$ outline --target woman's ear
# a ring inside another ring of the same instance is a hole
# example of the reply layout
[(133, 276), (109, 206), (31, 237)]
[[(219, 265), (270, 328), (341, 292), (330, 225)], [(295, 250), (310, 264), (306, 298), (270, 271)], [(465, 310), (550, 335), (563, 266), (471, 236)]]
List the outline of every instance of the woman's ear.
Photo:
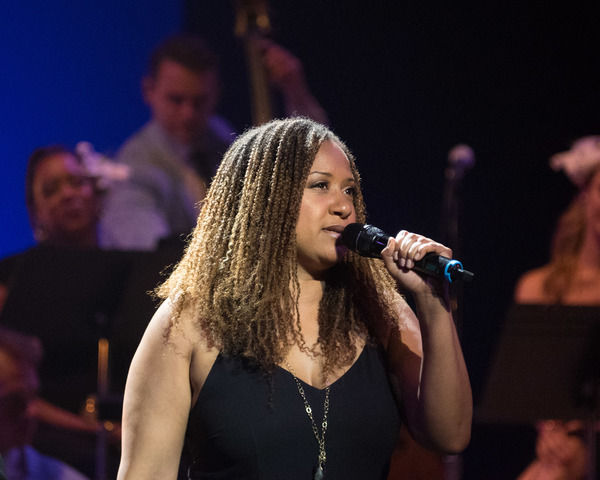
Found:
[(33, 230), (33, 234), (34, 238), (38, 243), (42, 243), (46, 241), (48, 238), (48, 233), (41, 225), (37, 224), (36, 225)]

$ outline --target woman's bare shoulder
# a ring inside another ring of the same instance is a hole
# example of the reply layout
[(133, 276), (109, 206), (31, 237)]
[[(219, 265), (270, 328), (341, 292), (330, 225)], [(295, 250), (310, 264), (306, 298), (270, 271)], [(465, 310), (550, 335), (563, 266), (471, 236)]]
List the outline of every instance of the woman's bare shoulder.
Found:
[(544, 284), (550, 272), (550, 266), (545, 266), (525, 272), (518, 280), (514, 292), (514, 301), (517, 303), (548, 303), (548, 295), (544, 290)]
[(165, 300), (157, 310), (151, 321), (146, 334), (149, 338), (146, 345), (156, 351), (160, 351), (164, 357), (177, 357), (184, 359), (189, 369), (189, 377), (194, 397), (198, 395), (218, 355), (219, 349), (208, 341), (200, 326), (193, 308), (184, 305), (181, 309), (177, 309), (170, 300)]

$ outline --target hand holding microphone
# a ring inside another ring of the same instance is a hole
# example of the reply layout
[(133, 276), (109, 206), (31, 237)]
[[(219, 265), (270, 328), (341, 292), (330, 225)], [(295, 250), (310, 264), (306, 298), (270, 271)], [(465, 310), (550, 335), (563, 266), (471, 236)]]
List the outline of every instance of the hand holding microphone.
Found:
[[(377, 227), (365, 224), (354, 223), (347, 225), (342, 233), (342, 241), (346, 247), (362, 256), (380, 258), (382, 250), (386, 247), (390, 236)], [(474, 276), (471, 272), (464, 270), (462, 264), (458, 261), (433, 253), (429, 253), (415, 263), (413, 269), (421, 273), (451, 282), (456, 281), (471, 281)]]

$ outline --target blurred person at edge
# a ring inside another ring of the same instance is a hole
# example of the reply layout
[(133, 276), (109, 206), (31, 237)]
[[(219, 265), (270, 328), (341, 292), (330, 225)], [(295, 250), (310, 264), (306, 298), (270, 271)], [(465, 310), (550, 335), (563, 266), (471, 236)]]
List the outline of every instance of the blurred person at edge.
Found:
[[(554, 155), (549, 162), (554, 170), (563, 170), (569, 179), (579, 188), (565, 212), (559, 218), (553, 237), (550, 262), (541, 267), (527, 272), (518, 280), (514, 297), (516, 303), (529, 304), (600, 306), (600, 136), (586, 136), (575, 141), (570, 150)], [(518, 480), (577, 480), (586, 478), (586, 444), (584, 440), (584, 426), (581, 421), (575, 420), (564, 422), (555, 419), (539, 422), (535, 459), (520, 476)]]
[[(25, 177), (25, 201), (36, 245), (27, 250), (0, 260), (0, 314), (9, 295), (13, 276), (17, 276), (21, 259), (34, 249), (52, 252), (63, 250), (94, 250), (101, 247), (97, 232), (98, 220), (102, 202), (103, 190), (98, 186), (109, 179), (92, 176), (80, 154), (62, 145), (51, 145), (34, 149), (28, 160)], [(96, 434), (101, 425), (97, 422), (38, 397), (34, 414), (39, 423), (33, 442), (40, 450), (77, 467), (88, 475), (93, 475), (95, 454), (94, 445)], [(45, 446), (38, 445), (40, 439), (45, 439), (47, 428), (64, 432), (64, 438), (59, 441), (50, 440), (42, 442)], [(85, 462), (74, 462), (76, 447), (84, 450)], [(120, 430), (118, 424), (111, 438), (116, 442), (120, 440)], [(89, 440), (84, 444), (92, 446), (83, 448), (82, 436)], [(46, 451), (47, 445), (52, 445), (52, 451)]]
[(0, 455), (4, 458), (8, 480), (88, 480), (85, 476), (68, 465), (54, 458), (41, 454), (30, 445), (37, 426), (36, 413), (38, 406), (38, 396), (39, 382), (37, 371), (42, 355), (41, 343), (35, 338), (0, 327)]

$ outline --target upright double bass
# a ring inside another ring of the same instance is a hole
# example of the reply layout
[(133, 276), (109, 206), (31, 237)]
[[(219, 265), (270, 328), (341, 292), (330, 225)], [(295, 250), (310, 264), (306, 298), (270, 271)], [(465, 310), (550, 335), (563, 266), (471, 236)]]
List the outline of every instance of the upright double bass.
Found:
[(250, 83), (250, 88), (253, 125), (260, 125), (272, 119), (273, 115), (271, 92), (267, 75), (262, 61), (261, 40), (271, 32), (271, 23), (268, 13), (268, 7), (265, 0), (235, 0), (236, 17), (234, 34), (243, 41)]

